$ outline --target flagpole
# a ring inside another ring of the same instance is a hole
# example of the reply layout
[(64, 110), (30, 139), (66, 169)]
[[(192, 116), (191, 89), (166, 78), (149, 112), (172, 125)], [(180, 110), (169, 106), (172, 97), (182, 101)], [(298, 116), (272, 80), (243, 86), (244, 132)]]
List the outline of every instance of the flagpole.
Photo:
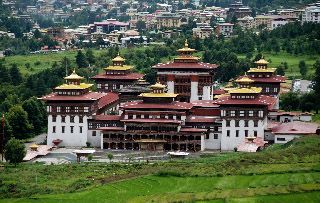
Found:
[(2, 144), (1, 149), (2, 147), (2, 153), (1, 151), (2, 155), (2, 163), (4, 160), (4, 136), (5, 138), (4, 133), (5, 121), (4, 114), (2, 114)]

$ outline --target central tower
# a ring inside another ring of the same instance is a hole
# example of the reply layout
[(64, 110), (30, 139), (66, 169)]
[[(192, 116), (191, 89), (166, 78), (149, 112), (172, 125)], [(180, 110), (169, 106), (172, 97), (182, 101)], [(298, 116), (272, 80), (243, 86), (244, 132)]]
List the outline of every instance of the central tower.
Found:
[(219, 65), (200, 62), (200, 58), (192, 55), (197, 51), (189, 47), (187, 39), (183, 48), (177, 50), (179, 55), (172, 62), (164, 63), (160, 63), (152, 67), (156, 70), (161, 83), (166, 84), (168, 89), (168, 93), (172, 93), (179, 94), (177, 98), (179, 101), (186, 102), (190, 102), (198, 100), (212, 100), (213, 81), (213, 77), (218, 66)]

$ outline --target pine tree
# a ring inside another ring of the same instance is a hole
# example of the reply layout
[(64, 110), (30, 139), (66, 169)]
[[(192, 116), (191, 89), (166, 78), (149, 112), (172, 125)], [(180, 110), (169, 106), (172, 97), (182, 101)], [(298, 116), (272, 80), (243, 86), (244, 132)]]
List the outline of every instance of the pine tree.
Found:
[(303, 60), (299, 62), (299, 69), (300, 73), (304, 79), (305, 75), (306, 77), (307, 72), (307, 68), (306, 64), (304, 60)]
[(10, 75), (12, 83), (12, 84), (16, 86), (20, 84), (23, 80), (22, 76), (18, 68), (17, 64), (12, 64), (12, 65), (10, 69)]
[(78, 67), (81, 68), (87, 68), (88, 66), (88, 62), (86, 57), (81, 50), (79, 50), (76, 56), (76, 62)]

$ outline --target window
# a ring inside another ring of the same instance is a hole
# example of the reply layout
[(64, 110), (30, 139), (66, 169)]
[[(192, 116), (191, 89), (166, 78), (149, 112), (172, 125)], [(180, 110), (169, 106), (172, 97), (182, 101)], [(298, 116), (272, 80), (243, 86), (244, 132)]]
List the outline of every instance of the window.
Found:
[(270, 88), (268, 87), (266, 87), (266, 92), (269, 92), (270, 90)]
[(133, 115), (132, 114), (128, 114), (128, 119), (133, 119)]
[(81, 125), (79, 128), (79, 132), (82, 133), (83, 131), (83, 127)]
[(239, 121), (237, 119), (235, 122), (235, 127), (239, 127)]
[(239, 116), (243, 117), (245, 113), (244, 111), (240, 111), (239, 114)]
[(230, 113), (232, 114), (230, 115), (234, 117), (235, 115), (235, 111), (231, 111)]
[(254, 127), (258, 127), (258, 121), (256, 119), (254, 122)]
[(230, 137), (230, 130), (227, 130), (227, 137)]
[(254, 112), (251, 110), (249, 112), (249, 117), (253, 117)]
[(57, 108), (57, 112), (61, 112), (61, 107), (59, 105)]
[(227, 120), (226, 123), (226, 127), (230, 127), (230, 120)]
[(75, 117), (74, 116), (70, 116), (70, 122), (73, 123), (74, 123), (74, 119)]
[(62, 133), (65, 133), (65, 126), (62, 126)]
[(209, 133), (206, 134), (206, 139), (209, 139)]
[(143, 118), (149, 118), (149, 115), (147, 114), (143, 116), (145, 117)]
[(89, 107), (84, 107), (84, 112), (89, 112)]
[(245, 137), (248, 137), (248, 130), (245, 130)]
[(259, 117), (263, 117), (263, 111), (259, 111)]
[(70, 112), (70, 107), (66, 107), (66, 112)]
[(164, 114), (160, 114), (160, 118), (163, 119), (165, 119), (165, 115)]
[(65, 116), (61, 116), (61, 122), (65, 123), (65, 119), (66, 117)]
[(168, 117), (169, 119), (173, 119), (173, 115), (171, 114), (169, 114)]
[(74, 131), (74, 126), (70, 126), (70, 132), (73, 133)]
[(135, 118), (140, 119), (141, 117), (141, 115), (139, 114), (135, 116), (137, 117)]
[(254, 137), (257, 137), (257, 131), (254, 131)]
[(278, 90), (278, 88), (274, 88), (274, 92), (277, 92)]
[(236, 137), (239, 137), (239, 130), (236, 130)]
[(214, 139), (218, 139), (218, 134), (214, 134)]
[(96, 136), (96, 131), (93, 131), (92, 134), (92, 136)]
[(52, 122), (56, 122), (56, 118), (57, 118), (54, 114), (52, 117)]
[(83, 123), (83, 116), (79, 116), (79, 123)]
[(279, 137), (278, 136), (277, 141), (286, 141), (286, 139), (285, 138), (281, 138)]
[(181, 120), (181, 115), (177, 115), (177, 120)]
[(52, 133), (56, 133), (56, 126), (53, 126), (52, 131)]
[(244, 127), (248, 127), (250, 125), (248, 123), (250, 122), (246, 120), (244, 124), (245, 124)]

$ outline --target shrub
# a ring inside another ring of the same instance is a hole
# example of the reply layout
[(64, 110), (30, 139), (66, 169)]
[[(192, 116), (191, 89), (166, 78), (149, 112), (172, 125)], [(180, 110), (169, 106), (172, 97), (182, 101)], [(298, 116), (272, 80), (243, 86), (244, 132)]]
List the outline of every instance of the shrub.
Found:
[(14, 138), (13, 138), (9, 140), (5, 147), (5, 153), (4, 155), (6, 160), (11, 163), (15, 164), (15, 165), (23, 161), (24, 156), (25, 158), (26, 152), (25, 145), (18, 140)]

